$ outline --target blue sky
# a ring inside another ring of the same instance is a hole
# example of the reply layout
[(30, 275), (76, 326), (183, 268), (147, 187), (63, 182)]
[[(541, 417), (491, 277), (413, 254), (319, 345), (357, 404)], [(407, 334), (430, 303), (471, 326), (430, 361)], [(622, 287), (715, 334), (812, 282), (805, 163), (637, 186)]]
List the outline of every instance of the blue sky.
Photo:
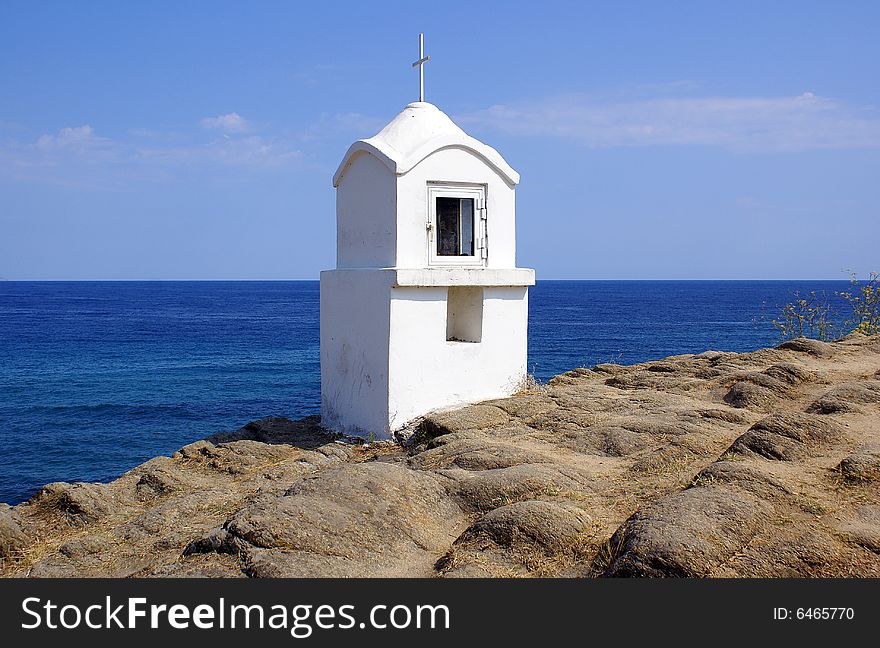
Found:
[(372, 135), (417, 95), (417, 34), (426, 32), (426, 99), (437, 104), (471, 134), (496, 147), (523, 177), (518, 190), (518, 261), (546, 279), (835, 279), (880, 268), (880, 3), (874, 2), (557, 2), (311, 3), (277, 2), (5, 2), (0, 7), (0, 277), (8, 279), (311, 279), (334, 264), (334, 195), (329, 179), (351, 140)]

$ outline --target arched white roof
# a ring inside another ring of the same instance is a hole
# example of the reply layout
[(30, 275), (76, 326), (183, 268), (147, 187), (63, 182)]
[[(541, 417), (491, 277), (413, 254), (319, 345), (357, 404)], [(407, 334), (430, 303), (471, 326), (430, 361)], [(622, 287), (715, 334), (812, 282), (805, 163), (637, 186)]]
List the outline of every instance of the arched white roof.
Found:
[(415, 102), (410, 104), (376, 135), (368, 139), (359, 140), (350, 146), (333, 177), (333, 186), (337, 187), (352, 160), (360, 153), (368, 153), (378, 157), (395, 175), (403, 175), (431, 154), (445, 148), (461, 148), (471, 151), (492, 167), (512, 185), (519, 184), (519, 174), (511, 168), (495, 149), (468, 135), (445, 114), (432, 104), (425, 102)]

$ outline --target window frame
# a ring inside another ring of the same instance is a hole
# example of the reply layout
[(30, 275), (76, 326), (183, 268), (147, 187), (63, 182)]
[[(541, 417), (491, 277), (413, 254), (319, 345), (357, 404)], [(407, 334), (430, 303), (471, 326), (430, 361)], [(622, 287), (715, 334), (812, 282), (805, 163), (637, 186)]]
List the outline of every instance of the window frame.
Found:
[[(427, 232), (428, 264), (432, 266), (483, 267), (487, 264), (486, 186), (477, 184), (453, 183), (428, 183), (427, 192)], [(474, 254), (466, 256), (437, 255), (437, 243), (438, 225), (436, 207), (436, 198), (474, 199), (473, 224), (473, 244)]]

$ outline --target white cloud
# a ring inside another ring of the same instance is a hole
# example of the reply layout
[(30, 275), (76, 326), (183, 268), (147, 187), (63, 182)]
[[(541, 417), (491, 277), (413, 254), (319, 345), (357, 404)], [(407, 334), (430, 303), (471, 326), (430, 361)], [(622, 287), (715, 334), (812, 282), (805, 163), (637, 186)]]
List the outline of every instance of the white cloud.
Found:
[(252, 165), (256, 164), (277, 165), (289, 160), (300, 156), (301, 152), (259, 136), (251, 136), (242, 138), (228, 139), (212, 143), (208, 148), (214, 159), (222, 163), (238, 165)]
[(263, 168), (279, 167), (303, 156), (289, 137), (270, 137), (256, 134), (225, 132), (230, 129), (246, 128), (247, 121), (225, 120), (224, 132), (207, 134), (199, 131), (184, 134), (168, 131), (153, 131), (142, 129), (129, 129), (127, 138), (113, 139), (98, 135), (91, 125), (65, 127), (54, 133), (44, 133), (35, 139), (15, 138), (0, 139), (0, 172), (23, 181), (82, 187), (110, 187), (124, 183), (133, 178), (161, 178), (170, 169), (212, 170), (220, 166)]
[(214, 117), (209, 117), (203, 118), (200, 122), (203, 128), (229, 133), (244, 133), (250, 131), (250, 125), (248, 121), (237, 113), (233, 112), (228, 114)]
[(798, 96), (780, 97), (671, 97), (612, 100), (584, 95), (572, 95), (497, 105), (455, 118), (463, 125), (525, 136), (547, 136), (572, 138), (594, 147), (631, 146), (694, 145), (714, 146), (743, 151), (791, 151), (880, 147), (880, 114), (871, 107), (859, 107), (806, 92)]
[(56, 135), (44, 134), (39, 137), (36, 143), (37, 148), (44, 151), (49, 151), (62, 149), (77, 150), (99, 147), (104, 147), (109, 144), (109, 139), (97, 136), (90, 125), (81, 125), (83, 126), (61, 128)]
[(301, 156), (301, 152), (281, 142), (272, 141), (256, 135), (241, 137), (224, 136), (206, 143), (148, 147), (138, 148), (134, 153), (138, 160), (168, 166), (218, 164), (237, 166), (277, 166)]

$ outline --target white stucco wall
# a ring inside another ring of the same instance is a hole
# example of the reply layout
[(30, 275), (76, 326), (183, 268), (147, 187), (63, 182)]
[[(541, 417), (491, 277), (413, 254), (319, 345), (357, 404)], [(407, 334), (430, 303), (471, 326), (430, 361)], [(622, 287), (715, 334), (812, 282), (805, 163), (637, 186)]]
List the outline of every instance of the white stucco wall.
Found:
[(527, 287), (485, 287), (484, 292), (482, 341), (478, 343), (446, 341), (446, 287), (396, 287), (391, 290), (391, 307), (389, 361), (389, 430), (398, 429), (409, 421), (428, 412), (510, 395), (520, 387), (526, 375), (527, 323)]
[(419, 268), (428, 266), (429, 245), (426, 224), (428, 220), (428, 184), (439, 182), (484, 185), (486, 189), (488, 246), (487, 268), (515, 268), (515, 188), (491, 166), (470, 150), (458, 148), (445, 148), (433, 153), (404, 175), (396, 176), (376, 157), (367, 153), (358, 154), (350, 161), (337, 189), (337, 268), (397, 267), (402, 268)]
[(361, 153), (352, 159), (343, 181), (337, 189), (337, 268), (393, 267), (395, 263), (397, 228), (397, 179), (382, 162), (369, 153)]
[(397, 179), (397, 203), (398, 215), (396, 239), (396, 266), (403, 268), (417, 268), (428, 266), (428, 241), (426, 228), (428, 208), (427, 188), (429, 182), (444, 182), (486, 185), (488, 248), (487, 268), (515, 268), (515, 190), (499, 173), (473, 152), (457, 148), (446, 148), (435, 152), (423, 160), (411, 170)]
[(397, 273), (392, 270), (338, 270), (321, 272), (321, 366), (322, 424), (331, 429), (353, 435), (386, 437), (410, 421), (429, 412), (515, 393), (526, 375), (528, 287), (483, 287), (481, 342), (447, 342), (447, 286), (408, 287), (393, 286)]
[(389, 300), (390, 288), (389, 273), (351, 270), (338, 270), (321, 272), (320, 294), (321, 417), (323, 426), (339, 432), (367, 436), (371, 433), (381, 436), (388, 434), (388, 414)]

